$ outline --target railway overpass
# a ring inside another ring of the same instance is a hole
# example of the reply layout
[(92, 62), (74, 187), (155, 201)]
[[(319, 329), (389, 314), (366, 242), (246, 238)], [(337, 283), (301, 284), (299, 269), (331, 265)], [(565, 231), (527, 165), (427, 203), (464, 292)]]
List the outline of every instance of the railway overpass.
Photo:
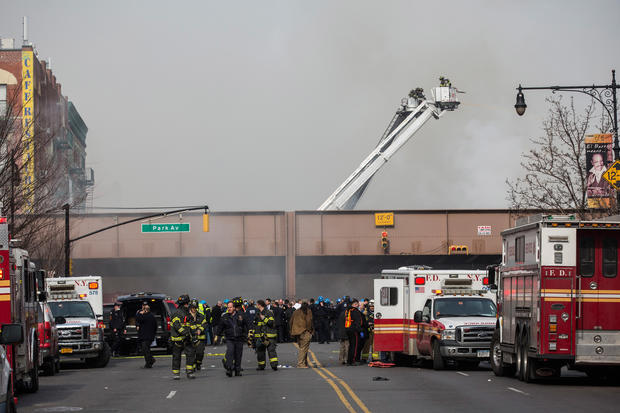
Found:
[[(73, 273), (103, 275), (106, 300), (111, 300), (116, 294), (140, 291), (163, 292), (174, 296), (186, 292), (193, 296), (207, 299), (209, 304), (218, 298), (240, 295), (246, 297), (308, 297), (320, 295), (334, 297), (345, 295), (368, 296), (372, 295), (372, 280), (381, 269), (417, 264), (441, 268), (481, 268), (499, 261), (501, 252), (501, 231), (513, 225), (518, 216), (507, 210), (399, 210), (393, 211), (310, 211), (214, 212), (210, 213), (210, 232), (202, 232), (202, 213), (185, 213), (142, 223), (156, 225), (190, 223), (190, 232), (142, 232), (141, 222), (118, 227), (72, 243)], [(71, 238), (117, 223), (140, 217), (142, 213), (107, 213), (71, 216)], [(393, 212), (393, 226), (378, 226), (374, 215), (379, 212)], [(469, 254), (448, 254), (450, 245), (468, 246)], [(390, 244), (387, 254), (381, 246), (381, 232), (386, 230)]]

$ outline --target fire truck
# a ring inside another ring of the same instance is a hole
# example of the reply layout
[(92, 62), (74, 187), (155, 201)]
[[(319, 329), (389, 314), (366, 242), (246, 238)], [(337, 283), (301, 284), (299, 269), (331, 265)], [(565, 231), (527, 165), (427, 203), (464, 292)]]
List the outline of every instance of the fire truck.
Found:
[(10, 246), (9, 239), (7, 217), (0, 217), (0, 324), (20, 324), (23, 328), (23, 342), (6, 346), (6, 353), (13, 372), (13, 382), (20, 389), (26, 392), (37, 392), (39, 385), (38, 375), (40, 363), (39, 356), (38, 321), (37, 317), (39, 305), (38, 301), (45, 300), (44, 273), (36, 270), (35, 265), (31, 262), (27, 250)]
[(562, 366), (582, 371), (596, 378), (616, 376), (620, 373), (620, 281), (618, 264), (620, 236), (620, 221), (581, 221), (572, 216), (539, 215), (518, 220), (515, 227), (502, 232), (503, 242), (502, 263), (489, 269), (489, 277), (497, 286), (498, 318), (491, 347), (491, 365), (495, 374), (499, 376), (516, 374), (520, 380), (528, 382), (543, 377), (560, 376)]
[(496, 322), (495, 295), (488, 289), (488, 279), (484, 270), (432, 270), (413, 267), (402, 267), (397, 270), (383, 270), (380, 277), (374, 280), (375, 314), (374, 327), (374, 351), (394, 352), (395, 361), (411, 356), (415, 359), (431, 359), (436, 370), (442, 369), (448, 364), (460, 363), (474, 368), (481, 360), (489, 360), (489, 348)]

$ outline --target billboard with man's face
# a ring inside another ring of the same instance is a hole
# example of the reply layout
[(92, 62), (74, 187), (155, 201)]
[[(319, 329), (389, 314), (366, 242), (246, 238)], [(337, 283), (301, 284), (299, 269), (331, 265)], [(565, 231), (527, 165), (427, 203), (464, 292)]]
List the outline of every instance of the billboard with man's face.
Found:
[(587, 184), (587, 196), (588, 208), (597, 209), (610, 208), (611, 197), (614, 195), (612, 186), (602, 176), (613, 162), (612, 138), (612, 134), (596, 134), (585, 136), (586, 158)]

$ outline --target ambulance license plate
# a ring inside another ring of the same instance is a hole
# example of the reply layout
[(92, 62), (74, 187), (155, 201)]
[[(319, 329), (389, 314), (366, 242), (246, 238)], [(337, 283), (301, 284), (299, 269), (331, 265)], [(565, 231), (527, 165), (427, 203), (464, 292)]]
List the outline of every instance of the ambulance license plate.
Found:
[(68, 354), (73, 352), (73, 349), (71, 348), (61, 348), (60, 351), (60, 353), (64, 354)]
[(477, 357), (480, 358), (486, 358), (490, 357), (490, 350), (478, 350), (477, 353)]

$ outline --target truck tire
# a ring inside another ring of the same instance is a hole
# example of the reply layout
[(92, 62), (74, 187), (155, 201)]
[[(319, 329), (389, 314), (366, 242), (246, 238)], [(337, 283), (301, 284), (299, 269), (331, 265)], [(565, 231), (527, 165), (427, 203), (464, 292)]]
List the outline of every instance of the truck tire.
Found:
[(536, 370), (536, 360), (528, 356), (529, 344), (529, 336), (526, 332), (522, 337), (520, 343), (520, 361), (521, 365), (519, 371), (520, 371), (519, 378), (522, 381), (529, 383), (533, 382), (537, 379)]
[(522, 343), (521, 345), (522, 340), (520, 334), (515, 336), (515, 340), (516, 342), (514, 348), (515, 348), (515, 352), (514, 353), (516, 357), (515, 370), (516, 377), (520, 380), (522, 380), (522, 369), (523, 365), (522, 360)]
[(111, 350), (107, 343), (104, 343), (103, 349), (100, 355), (96, 360), (95, 367), (100, 368), (106, 367), (109, 362), (111, 357)]
[(439, 342), (438, 340), (434, 340), (432, 346), (432, 353), (433, 369), (436, 370), (441, 370), (445, 369), (445, 361), (441, 354), (440, 349)]
[(35, 346), (33, 352), (33, 367), (28, 374), (30, 378), (29, 383), (23, 382), (23, 388), (24, 392), (29, 393), (34, 393), (38, 391), (39, 387), (39, 343), (37, 338), (34, 344)]
[(501, 346), (499, 334), (499, 330), (496, 329), (493, 336), (490, 348), (490, 363), (493, 371), (496, 376), (508, 376), (506, 377), (514, 376), (515, 372), (515, 365), (505, 365), (503, 359), (503, 353), (501, 349)]
[(43, 363), (43, 370), (46, 376), (54, 376), (56, 372), (55, 361), (54, 359), (49, 359)]

